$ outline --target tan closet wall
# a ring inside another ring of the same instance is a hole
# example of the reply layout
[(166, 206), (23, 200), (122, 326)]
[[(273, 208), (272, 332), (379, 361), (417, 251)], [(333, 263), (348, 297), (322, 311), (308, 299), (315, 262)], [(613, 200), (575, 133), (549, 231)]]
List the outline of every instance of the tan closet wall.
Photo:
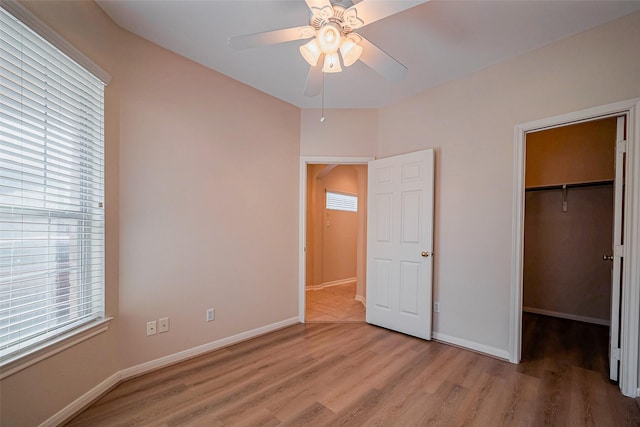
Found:
[[(525, 251), (523, 304), (525, 311), (536, 311), (602, 323), (608, 322), (610, 309), (611, 263), (602, 259), (602, 255), (611, 253), (613, 218), (613, 182), (614, 176), (616, 119), (612, 118), (548, 130), (527, 135), (527, 148), (525, 214)], [(560, 187), (569, 183), (566, 193)], [(563, 211), (565, 196), (567, 210)]]
[(324, 205), (327, 191), (349, 194), (358, 196), (358, 186), (357, 173), (354, 167), (349, 165), (339, 165), (328, 173), (319, 183), (323, 190), (317, 193), (321, 200), (320, 204), (322, 239), (322, 269), (318, 284), (323, 284), (356, 278), (357, 266), (357, 245), (358, 217), (357, 212), (351, 212), (326, 209)]
[(613, 180), (615, 171), (615, 150), (616, 118), (609, 118), (527, 134), (526, 145), (526, 173), (525, 184), (526, 188), (531, 188), (565, 184), (586, 183)]
[(602, 186), (570, 189), (567, 200), (567, 212), (562, 212), (563, 190), (551, 190), (528, 192), (526, 197), (524, 284), (523, 304), (526, 310), (532, 308), (558, 314), (576, 316), (604, 322), (608, 320), (610, 311), (611, 261), (602, 261), (602, 255), (611, 253), (613, 214), (613, 186)]

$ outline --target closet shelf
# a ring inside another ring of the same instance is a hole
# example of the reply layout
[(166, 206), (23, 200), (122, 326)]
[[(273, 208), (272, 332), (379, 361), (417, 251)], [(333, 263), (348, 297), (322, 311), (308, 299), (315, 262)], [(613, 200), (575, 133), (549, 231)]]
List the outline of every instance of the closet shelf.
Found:
[(600, 181), (581, 182), (561, 184), (549, 185), (530, 187), (526, 187), (525, 191), (529, 192), (532, 191), (555, 190), (562, 189), (565, 184), (567, 189), (576, 188), (593, 187), (598, 186), (613, 185), (615, 180), (602, 180)]

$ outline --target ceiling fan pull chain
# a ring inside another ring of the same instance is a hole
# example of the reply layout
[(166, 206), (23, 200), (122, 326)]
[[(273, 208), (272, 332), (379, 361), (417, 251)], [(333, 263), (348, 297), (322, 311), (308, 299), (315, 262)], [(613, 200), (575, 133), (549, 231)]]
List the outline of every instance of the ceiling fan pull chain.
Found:
[(322, 76), (322, 82), (321, 101), (321, 115), (320, 122), (322, 123), (326, 120), (324, 116), (324, 106), (325, 78), (325, 74), (323, 71)]

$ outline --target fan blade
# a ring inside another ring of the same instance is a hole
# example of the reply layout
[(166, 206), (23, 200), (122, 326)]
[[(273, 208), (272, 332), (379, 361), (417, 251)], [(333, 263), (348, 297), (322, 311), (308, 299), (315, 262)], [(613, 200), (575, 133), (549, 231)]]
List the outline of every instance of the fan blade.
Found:
[(228, 40), (228, 45), (232, 48), (238, 50), (261, 46), (281, 43), (290, 41), (306, 39), (313, 37), (315, 34), (315, 29), (311, 26), (302, 26), (300, 27), (296, 27), (272, 31), (238, 36), (230, 37)]
[(357, 29), (362, 27), (420, 4), (428, 2), (430, 0), (402, 0), (390, 1), (368, 0), (364, 0), (345, 10), (343, 18), (346, 23), (354, 29)]
[(361, 61), (387, 79), (391, 81), (397, 82), (403, 79), (407, 72), (407, 68), (402, 64), (372, 43), (364, 38), (363, 37), (359, 44), (364, 49), (359, 59)]
[(314, 67), (310, 67), (307, 77), (304, 92), (304, 96), (308, 97), (312, 97), (320, 94), (322, 89), (323, 80), (323, 76), (322, 67), (320, 64), (324, 62), (322, 57), (318, 65)]
[(330, 0), (305, 0), (308, 6), (311, 11), (312, 15), (316, 16), (320, 16), (322, 18), (326, 20), (333, 16), (334, 12)]

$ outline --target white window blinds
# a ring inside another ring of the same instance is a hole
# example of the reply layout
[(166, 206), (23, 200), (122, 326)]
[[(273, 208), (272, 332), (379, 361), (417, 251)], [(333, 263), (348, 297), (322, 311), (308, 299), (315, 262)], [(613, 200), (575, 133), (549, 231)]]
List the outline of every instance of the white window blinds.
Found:
[(104, 316), (104, 215), (102, 203), (104, 198), (103, 99), (104, 86), (102, 82), (0, 7), (0, 318), (0, 363), (15, 359), (22, 354), (78, 327)]
[(353, 212), (357, 212), (358, 204), (358, 200), (357, 196), (327, 191), (326, 194), (326, 209), (346, 211)]

